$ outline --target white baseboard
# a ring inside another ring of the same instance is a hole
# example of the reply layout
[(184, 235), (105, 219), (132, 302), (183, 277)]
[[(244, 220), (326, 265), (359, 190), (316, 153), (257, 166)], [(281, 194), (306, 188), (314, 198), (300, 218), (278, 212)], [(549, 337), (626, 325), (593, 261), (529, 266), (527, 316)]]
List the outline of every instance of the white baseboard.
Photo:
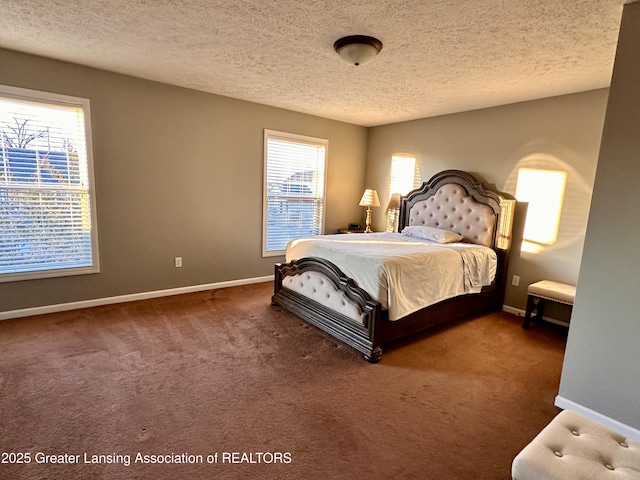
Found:
[(563, 409), (572, 411), (603, 425), (627, 437), (636, 441), (640, 441), (640, 430), (625, 424), (581, 405), (559, 395), (556, 396), (554, 404), (558, 407)]
[(274, 280), (274, 275), (258, 277), (184, 287), (116, 296), (59, 304), (50, 305), (0, 312), (0, 320), (10, 319), (72, 310), (84, 308), (128, 302), (196, 292), (231, 287), (266, 282)]
[(519, 309), (507, 305), (503, 305), (503, 311), (513, 314), (517, 316), (520, 316), (524, 317), (526, 311)]
[[(503, 311), (513, 314), (520, 317), (525, 317), (525, 310), (515, 308), (507, 305), (503, 305)], [(547, 322), (566, 327), (569, 327), (569, 323), (551, 318), (543, 315), (542, 319)]]

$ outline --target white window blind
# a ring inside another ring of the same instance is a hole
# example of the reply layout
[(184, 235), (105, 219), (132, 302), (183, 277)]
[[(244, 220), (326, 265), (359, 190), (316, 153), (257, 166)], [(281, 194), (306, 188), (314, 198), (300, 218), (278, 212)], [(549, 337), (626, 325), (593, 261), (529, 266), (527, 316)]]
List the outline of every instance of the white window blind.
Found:
[[(420, 187), (420, 176), (419, 167), (415, 157), (407, 155), (397, 154), (392, 156), (391, 168), (389, 178), (389, 195), (398, 194), (404, 196), (414, 189)], [(390, 232), (396, 231), (398, 227), (398, 222), (399, 208), (389, 208), (387, 211), (387, 231)]]
[(420, 178), (419, 169), (415, 157), (406, 155), (393, 155), (390, 176), (390, 194), (398, 193), (404, 196), (412, 190), (420, 186)]
[(263, 256), (273, 256), (283, 254), (287, 244), (291, 239), (322, 234), (324, 225), (324, 209), (325, 169), (328, 140), (268, 130), (264, 131), (264, 155), (265, 159), (263, 215)]
[(10, 87), (0, 86), (0, 281), (8, 281), (97, 272), (98, 268), (97, 241), (92, 184), (92, 170), (89, 126), (84, 119), (89, 118), (89, 101), (84, 99)]

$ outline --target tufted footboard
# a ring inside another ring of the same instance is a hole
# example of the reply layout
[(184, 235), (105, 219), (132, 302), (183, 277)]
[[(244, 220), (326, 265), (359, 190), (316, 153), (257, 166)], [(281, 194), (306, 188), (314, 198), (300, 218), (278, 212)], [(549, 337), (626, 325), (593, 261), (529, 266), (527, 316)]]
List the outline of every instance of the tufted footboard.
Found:
[(275, 265), (275, 274), (274, 293), (271, 304), (279, 305), (318, 327), (364, 354), (365, 358), (370, 362), (375, 363), (381, 359), (382, 351), (375, 339), (375, 328), (381, 314), (381, 305), (371, 299), (368, 293), (361, 289), (331, 262), (318, 258), (311, 257)]

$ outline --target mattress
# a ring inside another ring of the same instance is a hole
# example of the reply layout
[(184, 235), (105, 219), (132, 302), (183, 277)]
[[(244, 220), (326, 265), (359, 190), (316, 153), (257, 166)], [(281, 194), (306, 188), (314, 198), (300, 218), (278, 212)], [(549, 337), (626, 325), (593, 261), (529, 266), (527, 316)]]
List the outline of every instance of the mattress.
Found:
[(352, 279), (387, 311), (389, 320), (397, 320), (425, 307), (460, 295), (478, 293), (483, 286), (490, 285), (495, 277), (497, 266), (497, 255), (491, 248), (467, 243), (454, 243), (442, 244), (397, 233), (374, 233), (370, 234), (325, 235), (293, 240), (286, 247), (286, 261), (308, 257), (319, 257), (331, 261), (346, 275)]

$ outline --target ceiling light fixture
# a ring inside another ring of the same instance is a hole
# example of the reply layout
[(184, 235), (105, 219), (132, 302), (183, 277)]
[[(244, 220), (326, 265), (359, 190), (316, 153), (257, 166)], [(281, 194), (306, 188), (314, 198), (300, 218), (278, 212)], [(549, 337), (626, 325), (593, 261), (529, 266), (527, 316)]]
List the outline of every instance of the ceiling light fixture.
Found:
[(361, 35), (354, 35), (341, 38), (334, 43), (334, 49), (340, 56), (344, 60), (348, 63), (357, 66), (364, 65), (370, 62), (382, 49), (382, 42), (373, 37)]

